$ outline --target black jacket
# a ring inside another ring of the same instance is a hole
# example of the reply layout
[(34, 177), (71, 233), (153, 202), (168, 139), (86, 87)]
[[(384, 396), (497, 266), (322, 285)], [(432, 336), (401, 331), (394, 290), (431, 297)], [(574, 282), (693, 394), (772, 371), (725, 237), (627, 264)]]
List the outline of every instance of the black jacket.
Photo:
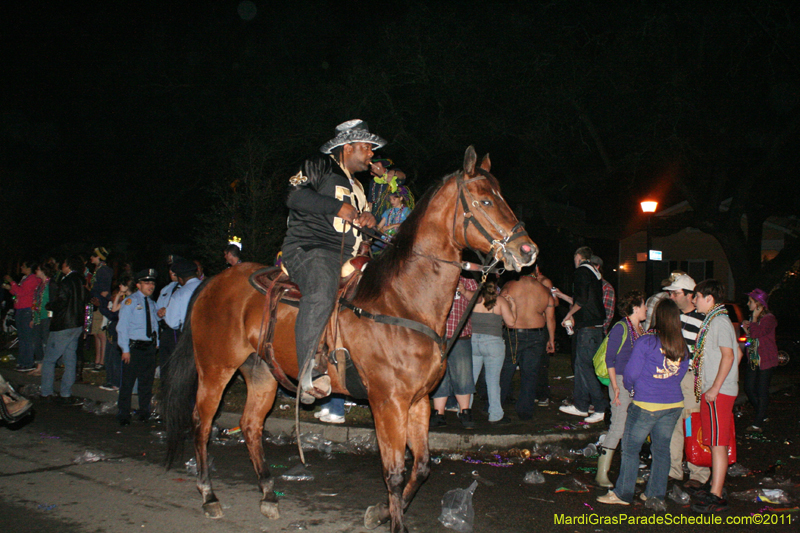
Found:
[(78, 273), (73, 271), (51, 287), (50, 301), (45, 307), (53, 313), (50, 325), (50, 331), (59, 331), (83, 326), (85, 321), (85, 309), (87, 301), (87, 292), (84, 286), (84, 278)]
[(299, 247), (305, 250), (317, 248), (324, 248), (338, 253), (342, 245), (342, 232), (347, 228), (344, 238), (345, 258), (354, 254), (357, 239), (352, 225), (345, 225), (343, 220), (336, 216), (344, 202), (362, 209), (367, 206), (357, 206), (350, 182), (344, 172), (330, 156), (317, 156), (306, 161), (299, 173), (292, 177), (290, 190), (287, 200), (287, 205), (290, 210), (283, 250), (291, 250)]
[(584, 266), (579, 266), (575, 271), (573, 279), (573, 298), (575, 303), (581, 306), (581, 309), (574, 314), (575, 328), (602, 326), (605, 319), (605, 309), (603, 303), (602, 281), (594, 269), (591, 269)]

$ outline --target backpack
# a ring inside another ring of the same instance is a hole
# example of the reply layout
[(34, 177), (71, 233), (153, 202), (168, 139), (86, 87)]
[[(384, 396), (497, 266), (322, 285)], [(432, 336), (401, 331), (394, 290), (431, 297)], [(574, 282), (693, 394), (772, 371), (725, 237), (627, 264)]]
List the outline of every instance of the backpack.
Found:
[[(593, 364), (597, 378), (603, 385), (608, 386), (610, 385), (610, 381), (606, 361), (607, 346), (610, 333), (610, 331), (599, 347), (593, 358)], [(622, 324), (623, 328), (622, 340), (618, 349), (617, 354), (619, 354), (622, 346), (626, 341), (628, 333), (628, 329), (624, 320), (617, 323)]]

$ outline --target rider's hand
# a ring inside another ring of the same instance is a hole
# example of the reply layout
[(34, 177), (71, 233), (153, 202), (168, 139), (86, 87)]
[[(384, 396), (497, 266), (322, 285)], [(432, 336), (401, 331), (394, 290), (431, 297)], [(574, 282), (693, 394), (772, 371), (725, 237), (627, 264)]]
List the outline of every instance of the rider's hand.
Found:
[(354, 221), (354, 225), (359, 227), (374, 228), (377, 224), (376, 219), (373, 214), (367, 211), (360, 214)]
[(352, 224), (356, 219), (359, 216), (358, 211), (355, 207), (347, 203), (343, 203), (337, 215), (340, 218)]

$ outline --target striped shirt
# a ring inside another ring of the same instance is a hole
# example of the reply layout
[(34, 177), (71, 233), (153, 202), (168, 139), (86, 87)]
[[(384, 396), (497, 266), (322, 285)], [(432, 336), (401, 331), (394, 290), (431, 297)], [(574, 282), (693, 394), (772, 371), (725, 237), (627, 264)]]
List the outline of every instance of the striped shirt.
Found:
[(688, 347), (690, 353), (690, 357), (693, 357), (694, 349), (697, 337), (705, 317), (696, 310), (694, 310), (687, 313), (682, 313), (680, 317), (682, 328), (682, 333)]

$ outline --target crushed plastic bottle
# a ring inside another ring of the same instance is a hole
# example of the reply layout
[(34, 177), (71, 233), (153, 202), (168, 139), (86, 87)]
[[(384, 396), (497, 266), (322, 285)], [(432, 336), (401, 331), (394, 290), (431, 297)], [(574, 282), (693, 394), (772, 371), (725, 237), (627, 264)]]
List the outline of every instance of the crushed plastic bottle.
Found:
[(680, 505), (687, 505), (691, 502), (691, 498), (689, 494), (684, 491), (676, 484), (674, 484), (672, 490), (667, 496), (671, 500)]
[(474, 509), (472, 505), (472, 497), (478, 485), (478, 481), (474, 481), (467, 489), (456, 489), (446, 492), (442, 500), (442, 512), (438, 519), (446, 528), (452, 529), (461, 533), (470, 533), (473, 531), (474, 513)]
[(645, 508), (658, 512), (666, 512), (666, 505), (665, 501), (659, 498), (655, 497), (649, 497), (645, 503)]
[(543, 475), (538, 470), (534, 470), (526, 473), (524, 477), (524, 483), (531, 484), (540, 484), (545, 483), (545, 479)]
[(293, 467), (281, 476), (282, 479), (289, 481), (310, 481), (314, 480), (314, 475), (306, 469), (305, 465), (301, 463)]
[(727, 475), (731, 477), (741, 477), (749, 475), (751, 472), (750, 470), (738, 463), (734, 463), (728, 467)]
[(94, 452), (87, 450), (84, 453), (74, 458), (72, 462), (77, 465), (102, 461), (106, 456), (101, 452)]

